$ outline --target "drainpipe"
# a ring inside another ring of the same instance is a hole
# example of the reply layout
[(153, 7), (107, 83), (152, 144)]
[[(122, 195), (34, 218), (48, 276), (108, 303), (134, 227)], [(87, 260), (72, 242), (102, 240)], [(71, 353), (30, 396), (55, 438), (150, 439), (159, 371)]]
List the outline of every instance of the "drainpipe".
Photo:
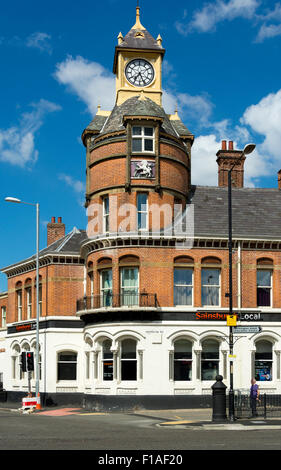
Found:
[(241, 308), (242, 301), (241, 288), (241, 243), (242, 242), (238, 241), (238, 259), (237, 263), (238, 273), (237, 271), (238, 279), (238, 290), (237, 305), (239, 311)]

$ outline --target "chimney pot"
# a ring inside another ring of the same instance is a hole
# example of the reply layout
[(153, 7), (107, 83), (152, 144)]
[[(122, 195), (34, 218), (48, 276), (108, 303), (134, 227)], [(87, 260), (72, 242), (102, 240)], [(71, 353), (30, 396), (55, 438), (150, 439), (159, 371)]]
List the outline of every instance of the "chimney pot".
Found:
[(65, 224), (62, 223), (62, 217), (58, 217), (58, 221), (56, 224), (56, 219), (57, 218), (53, 217), (51, 219), (51, 223), (47, 223), (47, 246), (48, 246), (53, 243), (59, 239), (63, 238), (65, 235)]
[(233, 141), (229, 141), (229, 148), (228, 146), (229, 150), (233, 150)]
[(222, 150), (226, 150), (226, 140), (222, 140)]

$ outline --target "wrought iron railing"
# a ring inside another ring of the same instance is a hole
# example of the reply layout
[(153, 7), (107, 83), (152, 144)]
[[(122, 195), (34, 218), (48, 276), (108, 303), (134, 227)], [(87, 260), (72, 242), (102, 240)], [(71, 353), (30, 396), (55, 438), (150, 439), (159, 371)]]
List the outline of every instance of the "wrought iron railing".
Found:
[[(277, 417), (281, 417), (281, 395), (272, 394), (268, 393), (260, 393), (259, 399), (256, 407), (257, 415), (264, 418)], [(251, 407), (249, 393), (242, 392), (237, 390), (234, 395), (235, 399), (235, 414), (236, 418), (246, 418), (251, 416)]]
[(132, 307), (157, 307), (157, 294), (141, 293), (125, 293), (119, 294), (105, 293), (100, 295), (86, 296), (81, 299), (77, 300), (77, 311), (89, 310), (96, 309), (105, 308)]

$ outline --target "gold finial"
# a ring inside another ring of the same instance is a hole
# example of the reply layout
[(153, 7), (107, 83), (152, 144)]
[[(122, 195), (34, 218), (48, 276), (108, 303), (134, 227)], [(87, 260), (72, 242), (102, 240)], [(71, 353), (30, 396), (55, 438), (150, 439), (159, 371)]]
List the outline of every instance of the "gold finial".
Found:
[(121, 32), (120, 32), (118, 36), (118, 44), (122, 44), (123, 40), (123, 36)]
[(136, 10), (136, 22), (132, 29), (145, 30), (145, 29), (140, 22), (140, 9), (139, 5), (137, 5)]
[(157, 43), (160, 47), (162, 44), (162, 38), (160, 34), (159, 34), (157, 38)]

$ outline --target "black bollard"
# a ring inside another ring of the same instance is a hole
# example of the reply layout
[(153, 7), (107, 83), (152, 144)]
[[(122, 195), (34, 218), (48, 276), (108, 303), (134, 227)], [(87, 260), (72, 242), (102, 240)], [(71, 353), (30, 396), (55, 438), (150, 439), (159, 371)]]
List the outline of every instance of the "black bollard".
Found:
[(224, 422), (227, 420), (226, 411), (226, 385), (222, 382), (223, 378), (220, 374), (216, 376), (216, 381), (213, 385), (212, 387), (213, 395), (213, 412), (212, 421), (215, 422)]

